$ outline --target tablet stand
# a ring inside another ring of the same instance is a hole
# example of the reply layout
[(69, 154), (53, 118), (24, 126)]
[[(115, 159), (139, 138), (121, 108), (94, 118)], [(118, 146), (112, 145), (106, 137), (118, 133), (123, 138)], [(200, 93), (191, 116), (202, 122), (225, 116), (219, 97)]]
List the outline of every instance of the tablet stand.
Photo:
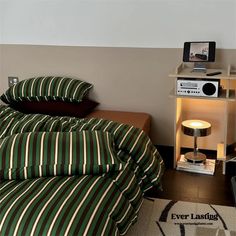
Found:
[(194, 63), (194, 67), (192, 71), (193, 72), (201, 72), (206, 73), (207, 70), (206, 67), (205, 63), (200, 62), (196, 62)]

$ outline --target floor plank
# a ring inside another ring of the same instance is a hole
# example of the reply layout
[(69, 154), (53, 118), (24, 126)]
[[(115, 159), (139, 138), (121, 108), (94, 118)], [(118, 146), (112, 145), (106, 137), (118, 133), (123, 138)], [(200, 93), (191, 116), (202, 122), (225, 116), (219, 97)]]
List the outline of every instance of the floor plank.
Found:
[(166, 169), (162, 180), (163, 190), (162, 192), (152, 189), (145, 194), (149, 197), (163, 198), (166, 199), (178, 200), (195, 202), (213, 204), (233, 206), (234, 205), (234, 201), (232, 192), (230, 178), (231, 180), (231, 175), (222, 175), (222, 165), (220, 161), (216, 166), (216, 170), (213, 176), (209, 175), (199, 174), (179, 171), (169, 168)]
[[(169, 158), (173, 156), (173, 147), (159, 146), (158, 149), (164, 160), (166, 168), (162, 181), (163, 190), (162, 192), (155, 189), (150, 190), (145, 194), (149, 197), (169, 199), (195, 202), (213, 204), (225, 205), (230, 206), (234, 206), (234, 199), (232, 191), (231, 182), (231, 177), (236, 175), (236, 163), (234, 163), (227, 165), (227, 174), (225, 175), (222, 174), (222, 161), (216, 161), (215, 173), (213, 176), (209, 175), (199, 174), (180, 171), (173, 169), (173, 158)], [(208, 158), (215, 158), (213, 154), (208, 154)]]

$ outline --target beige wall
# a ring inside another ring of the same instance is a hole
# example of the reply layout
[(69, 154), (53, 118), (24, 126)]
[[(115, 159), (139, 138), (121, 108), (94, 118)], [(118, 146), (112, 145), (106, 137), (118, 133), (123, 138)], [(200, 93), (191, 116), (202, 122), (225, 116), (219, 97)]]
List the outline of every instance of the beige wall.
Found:
[[(155, 144), (169, 145), (173, 145), (173, 141), (174, 99), (169, 97), (169, 93), (175, 81), (167, 76), (182, 60), (182, 49), (148, 48), (89, 47), (69, 46), (41, 46), (19, 45), (0, 45), (0, 93), (4, 92), (8, 85), (7, 76), (18, 76), (20, 80), (39, 75), (65, 75), (80, 78), (95, 85), (90, 96), (100, 102), (100, 109), (132, 111), (137, 111), (150, 113), (152, 117), (152, 125), (151, 138)], [(217, 51), (216, 57), (219, 65), (222, 62), (236, 64), (236, 50), (224, 49)]]

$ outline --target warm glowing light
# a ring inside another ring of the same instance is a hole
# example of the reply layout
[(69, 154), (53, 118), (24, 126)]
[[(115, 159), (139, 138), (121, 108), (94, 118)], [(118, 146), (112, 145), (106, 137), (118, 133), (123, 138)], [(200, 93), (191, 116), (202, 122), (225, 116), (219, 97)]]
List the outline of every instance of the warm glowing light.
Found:
[(204, 125), (200, 122), (192, 122), (188, 125), (195, 127), (202, 127)]
[(186, 127), (194, 129), (203, 129), (210, 128), (211, 126), (211, 124), (205, 121), (199, 120), (186, 120), (182, 122), (182, 124), (185, 128)]

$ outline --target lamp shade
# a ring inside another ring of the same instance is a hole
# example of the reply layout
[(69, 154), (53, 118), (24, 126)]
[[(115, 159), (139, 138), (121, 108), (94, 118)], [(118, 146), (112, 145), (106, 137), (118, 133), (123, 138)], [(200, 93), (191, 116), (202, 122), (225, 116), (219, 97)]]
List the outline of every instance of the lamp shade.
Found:
[(211, 124), (205, 121), (201, 120), (186, 120), (182, 122), (182, 129), (183, 133), (190, 136), (201, 137), (209, 135), (211, 132)]

